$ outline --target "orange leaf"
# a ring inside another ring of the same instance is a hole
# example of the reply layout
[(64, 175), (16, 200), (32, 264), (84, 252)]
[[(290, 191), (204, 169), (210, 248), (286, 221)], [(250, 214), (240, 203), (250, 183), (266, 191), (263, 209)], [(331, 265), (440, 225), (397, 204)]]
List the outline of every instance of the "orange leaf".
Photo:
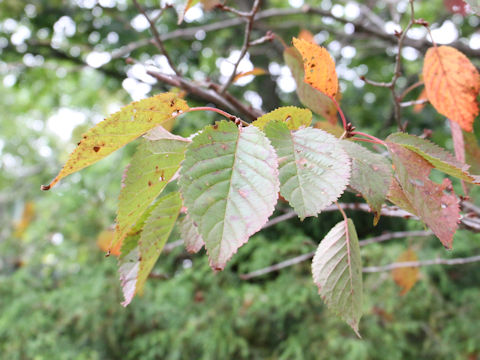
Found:
[(120, 250), (122, 245), (122, 241), (118, 242), (115, 246), (110, 249), (110, 246), (114, 237), (114, 231), (112, 230), (104, 230), (98, 234), (97, 241), (97, 246), (104, 252), (108, 252), (108, 250), (110, 250), (110, 254), (115, 256), (119, 256), (120, 254)]
[(326, 49), (310, 42), (305, 40), (293, 38), (293, 44), (301, 54), (303, 58), (305, 73), (305, 77), (304, 81), (328, 96), (334, 98), (338, 91), (338, 80), (335, 68), (335, 62)]
[(238, 80), (239, 78), (250, 75), (255, 75), (255, 76), (259, 75), (263, 75), (267, 73), (264, 69), (260, 68), (255, 68), (249, 71), (237, 74), (234, 78), (234, 82)]
[[(415, 284), (419, 278), (419, 271), (418, 267), (405, 267), (401, 268), (397, 268), (392, 271), (392, 275), (394, 280), (402, 289), (400, 294), (405, 295)], [(409, 262), (418, 260), (416, 253), (411, 249), (409, 249), (401, 254), (397, 260), (397, 262)]]
[[(422, 111), (425, 106), (425, 103), (419, 103), (414, 105), (413, 110), (416, 113), (418, 113)], [(427, 99), (426, 89), (424, 88), (418, 97), (417, 100), (418, 101), (422, 100)]]
[(316, 43), (315, 42), (313, 34), (309, 31), (305, 29), (302, 29), (299, 34), (298, 37), (300, 39), (308, 41), (312, 43)]
[(439, 113), (456, 122), (466, 131), (472, 131), (474, 120), (480, 111), (476, 99), (480, 90), (480, 75), (474, 66), (466, 56), (454, 48), (447, 46), (431, 47), (427, 52), (424, 60), (423, 75), (427, 97), (430, 102)]
[(35, 215), (35, 206), (33, 202), (27, 202), (24, 207), (22, 215), (20, 220), (15, 223), (15, 230), (14, 234), (15, 236), (20, 238), (24, 233), (33, 219)]

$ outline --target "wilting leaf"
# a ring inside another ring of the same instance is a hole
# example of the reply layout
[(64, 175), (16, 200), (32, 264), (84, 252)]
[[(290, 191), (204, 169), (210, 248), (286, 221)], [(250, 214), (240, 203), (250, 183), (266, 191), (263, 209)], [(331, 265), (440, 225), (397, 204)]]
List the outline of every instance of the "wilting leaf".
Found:
[(362, 194), (365, 199), (374, 213), (374, 225), (379, 221), (381, 208), (385, 200), (391, 181), (391, 164), (386, 160), (384, 156), (374, 153), (362, 146), (350, 141), (345, 140), (340, 143), (352, 160), (352, 175), (349, 184), (352, 188)]
[(111, 153), (127, 144), (151, 129), (168, 121), (189, 108), (185, 101), (177, 98), (174, 94), (168, 93), (164, 93), (132, 103), (109, 117), (92, 128), (84, 135), (77, 148), (73, 151), (64, 167), (53, 181), (47, 186), (42, 186), (42, 189), (47, 190), (54, 185), (61, 179), (66, 176), (82, 169), (102, 159)]
[(338, 91), (338, 80), (335, 68), (335, 62), (326, 49), (308, 41), (300, 39), (293, 38), (293, 43), (295, 47), (301, 54), (303, 58), (305, 77), (305, 82), (309, 84), (318, 90), (330, 97), (335, 98)]
[(316, 251), (312, 264), (312, 271), (314, 282), (318, 287), (320, 295), (325, 302), (327, 306), (345, 320), (359, 336), (358, 327), (359, 321), (362, 315), (363, 292), (362, 275), (362, 269), (359, 244), (354, 224), (349, 218), (347, 224), (343, 221), (334, 226), (320, 243)]
[(260, 68), (254, 68), (252, 70), (240, 73), (235, 76), (233, 81), (236, 81), (241, 78), (246, 76), (251, 75), (257, 76), (267, 74), (267, 73), (264, 69)]
[(455, 157), (445, 150), (437, 145), (425, 139), (403, 133), (394, 133), (387, 138), (387, 141), (395, 143), (404, 147), (416, 153), (422, 157), (438, 170), (455, 177), (473, 183), (480, 183), (480, 177), (469, 174), (468, 169), (469, 166), (458, 161)]
[(400, 145), (388, 141), (387, 145), (391, 154), (397, 177), (398, 183), (403, 191), (406, 198), (417, 215), (427, 224), (447, 249), (452, 249), (453, 236), (457, 228), (460, 215), (457, 198), (454, 193), (448, 194), (444, 192), (452, 187), (449, 179), (445, 179), (441, 185), (434, 183), (428, 178), (432, 168), (432, 165), (414, 152)]
[(312, 114), (310, 110), (306, 109), (299, 108), (294, 106), (287, 106), (278, 108), (260, 117), (251, 124), (254, 125), (263, 130), (268, 123), (272, 121), (276, 121), (285, 122), (290, 130), (296, 130), (302, 127), (307, 127), (311, 124), (312, 118)]
[(277, 200), (279, 188), (277, 156), (269, 141), (257, 127), (251, 126), (239, 129), (234, 123), (222, 121), (206, 128), (194, 138), (186, 153), (186, 158), (182, 165), (179, 183), (182, 195), (190, 217), (197, 224), (209, 256), (212, 269), (223, 269), (227, 262), (240, 246), (247, 242), (249, 237), (260, 229), (272, 213)]
[(140, 234), (131, 233), (125, 240), (120, 259), (119, 260), (119, 268), (120, 278), (125, 299), (122, 305), (127, 306), (131, 301), (134, 295), (143, 291), (143, 287), (171, 232), (178, 216), (182, 203), (180, 196), (178, 192), (173, 192), (159, 199), (157, 203), (148, 212), (148, 218), (144, 221), (142, 230)]
[(160, 194), (178, 170), (182, 161), (183, 161), (186, 148), (189, 143), (186, 139), (182, 140), (172, 139), (163, 139), (155, 141), (142, 141), (133, 157), (122, 182), (117, 213), (116, 235), (112, 246), (125, 237), (132, 225), (136, 223), (139, 218), (156, 197)]
[(427, 52), (425, 56), (423, 71), (423, 76), (428, 99), (434, 107), (439, 113), (456, 122), (466, 131), (472, 131), (472, 126), (475, 118), (479, 112), (478, 104), (476, 99), (479, 93), (480, 87), (480, 75), (475, 67), (466, 56), (454, 48), (447, 46), (431, 47)]
[[(400, 295), (405, 295), (415, 285), (419, 278), (419, 271), (418, 267), (404, 267), (393, 269), (392, 274), (394, 280), (402, 289)], [(397, 263), (418, 261), (417, 254), (411, 249), (409, 249), (400, 255), (396, 261)]]
[(195, 253), (199, 251), (203, 246), (204, 242), (201, 236), (198, 231), (198, 228), (191, 219), (188, 214), (179, 221), (179, 229), (187, 251), (191, 253)]
[[(333, 124), (337, 123), (337, 110), (332, 100), (326, 95), (318, 91), (308, 84), (304, 82), (304, 77), (305, 75), (302, 58), (301, 54), (293, 47), (289, 47), (284, 52), (284, 58), (285, 62), (290, 69), (295, 80), (297, 87), (296, 91), (301, 103)], [(339, 91), (336, 98), (337, 102), (340, 102), (341, 95)]]
[(279, 159), (279, 165), (280, 193), (292, 206), (302, 220), (308, 216), (315, 216), (334, 201), (344, 192), (350, 176), (350, 160), (340, 144), (340, 141), (333, 136), (319, 129), (307, 128), (296, 131), (290, 131), (285, 123), (277, 122), (271, 122), (265, 128), (265, 132), (277, 152)]

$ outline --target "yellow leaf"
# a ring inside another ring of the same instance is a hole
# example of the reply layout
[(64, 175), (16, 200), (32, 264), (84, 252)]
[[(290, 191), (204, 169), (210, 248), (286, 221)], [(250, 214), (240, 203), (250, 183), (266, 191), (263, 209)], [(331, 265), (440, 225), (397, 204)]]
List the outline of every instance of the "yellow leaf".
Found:
[(474, 120), (479, 112), (478, 104), (476, 99), (480, 90), (480, 75), (475, 67), (466, 56), (454, 48), (448, 46), (430, 47), (425, 56), (423, 71), (423, 76), (428, 100), (439, 113), (456, 122), (466, 131), (472, 131)]
[[(402, 289), (400, 295), (405, 295), (415, 284), (419, 278), (419, 271), (418, 267), (405, 267), (401, 268), (397, 268), (392, 271), (392, 275), (394, 280)], [(416, 253), (412, 249), (408, 249), (408, 250), (404, 252), (398, 257), (397, 262), (410, 262), (418, 260)]]
[(28, 227), (35, 215), (35, 206), (33, 202), (27, 202), (25, 204), (21, 218), (18, 222), (16, 222), (14, 227), (15, 229), (14, 234), (15, 236), (20, 238)]
[(314, 37), (312, 33), (309, 31), (305, 29), (302, 29), (299, 34), (298, 37), (300, 39), (311, 42), (311, 43), (315, 43)]
[(261, 75), (263, 75), (267, 73), (264, 69), (260, 68), (255, 68), (249, 71), (237, 74), (234, 78), (234, 82), (241, 78), (245, 76), (252, 75), (256, 76)]
[(47, 186), (42, 186), (42, 190), (48, 190), (64, 177), (97, 162), (158, 125), (163, 125), (180, 114), (188, 109), (187, 103), (172, 93), (164, 93), (132, 103), (109, 117), (92, 128), (84, 134), (82, 139), (67, 161), (63, 168), (54, 180)]
[(337, 123), (333, 124), (329, 121), (319, 121), (315, 123), (313, 127), (316, 128), (324, 130), (338, 138), (342, 136), (344, 132), (344, 129)]
[(325, 48), (322, 47), (305, 40), (293, 38), (293, 44), (301, 54), (303, 58), (305, 74), (305, 82), (322, 92), (328, 96), (333, 98), (337, 95), (338, 89), (338, 80), (335, 68), (335, 64), (333, 59)]
[(276, 121), (285, 122), (290, 130), (296, 130), (307, 127), (311, 124), (312, 118), (312, 112), (308, 109), (304, 109), (292, 106), (278, 108), (260, 117), (251, 124), (263, 130), (268, 123), (272, 121)]

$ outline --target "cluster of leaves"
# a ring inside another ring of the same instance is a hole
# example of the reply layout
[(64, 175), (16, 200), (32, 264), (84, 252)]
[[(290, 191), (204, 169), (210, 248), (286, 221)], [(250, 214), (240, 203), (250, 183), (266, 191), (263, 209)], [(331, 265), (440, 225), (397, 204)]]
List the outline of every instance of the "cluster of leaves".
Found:
[[(318, 127), (311, 127), (312, 115), (311, 110), (292, 107), (279, 108), (246, 125), (236, 117), (211, 108), (192, 108), (174, 93), (165, 93), (130, 104), (87, 132), (58, 175), (44, 190), (48, 189), (64, 177), (96, 162), (145, 133), (124, 176), (120, 195), (116, 229), (111, 248), (121, 246), (119, 269), (125, 300), (123, 304), (128, 305), (136, 293), (141, 293), (146, 280), (176, 224), (177, 223), (188, 251), (195, 252), (205, 246), (213, 270), (222, 270), (227, 262), (248, 239), (263, 227), (274, 210), (279, 194), (291, 205), (300, 218), (315, 216), (341, 196), (348, 185), (362, 195), (370, 206), (377, 222), (384, 202), (388, 200), (418, 217), (429, 226), (445, 247), (450, 249), (460, 216), (458, 201), (447, 178), (440, 185), (429, 179), (431, 169), (436, 169), (470, 183), (480, 184), (480, 177), (468, 173), (468, 166), (428, 140), (403, 133), (393, 133), (384, 141), (368, 136), (370, 141), (386, 146), (391, 160), (349, 140), (357, 135), (346, 123), (338, 103), (340, 96), (334, 61), (325, 49), (303, 39), (294, 39), (294, 48), (285, 49), (285, 59), (297, 81), (300, 100), (333, 123), (337, 110), (341, 115), (344, 125), (344, 134), (339, 138)], [(312, 263), (313, 278), (325, 303), (336, 312), (357, 332), (362, 310), (362, 270), (358, 240), (353, 222), (344, 215), (344, 220), (333, 227), (320, 244)], [(478, 113), (477, 97), (480, 87), (479, 74), (465, 56), (452, 48), (434, 46), (426, 55), (424, 73), (427, 97), (438, 111), (460, 125), (464, 131), (471, 131), (473, 122)], [(232, 121), (220, 121), (187, 138), (172, 134), (163, 127), (182, 114), (201, 110), (213, 110), (221, 113)]]

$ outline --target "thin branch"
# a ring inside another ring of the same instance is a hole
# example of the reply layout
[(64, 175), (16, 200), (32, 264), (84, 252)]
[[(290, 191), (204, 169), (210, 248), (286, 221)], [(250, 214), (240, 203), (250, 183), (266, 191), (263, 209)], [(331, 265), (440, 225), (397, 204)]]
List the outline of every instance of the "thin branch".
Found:
[(241, 61), (246, 54), (250, 45), (250, 38), (255, 16), (259, 9), (261, 1), (259, 0), (255, 0), (255, 1), (250, 12), (246, 18), (247, 22), (245, 29), (244, 37), (244, 41), (238, 58), (234, 65), (234, 68), (230, 76), (223, 86), (222, 86), (220, 90), (220, 94), (224, 94), (227, 89), (231, 84), (236, 76), (238, 67)]
[(418, 267), (436, 265), (450, 265), (448, 266), (457, 265), (461, 265), (480, 261), (480, 255), (470, 257), (462, 258), (445, 259), (441, 258), (421, 261), (416, 261), (393, 263), (382, 266), (364, 267), (363, 270), (364, 273), (373, 273), (378, 272), (389, 271), (395, 269), (409, 267)]
[[(310, 259), (315, 255), (315, 251), (312, 251), (281, 262), (249, 273), (240, 275), (241, 280), (247, 280), (267, 274), (273, 272), (301, 263)], [(383, 234), (379, 236), (364, 240), (359, 241), (359, 245), (362, 246), (394, 239), (417, 236), (419, 237), (432, 235), (432, 232), (428, 231), (408, 231), (404, 232), (395, 232)]]
[(411, 106), (424, 104), (429, 102), (429, 100), (427, 99), (418, 99), (420, 100), (415, 100), (403, 102), (402, 102), (398, 104), (402, 107), (407, 107)]
[[(340, 17), (336, 17), (327, 10), (305, 6), (301, 8), (275, 8), (259, 11), (255, 17), (255, 22), (275, 17), (281, 17), (292, 16), (302, 14), (314, 14), (333, 19), (342, 23), (352, 23), (355, 27), (355, 34), (367, 34), (395, 45), (398, 43), (398, 38), (391, 34), (386, 33), (381, 29), (366, 24), (360, 20), (356, 20), (350, 21)], [(174, 30), (161, 36), (163, 42), (176, 39), (192, 39), (198, 31), (201, 30), (207, 33), (231, 27), (239, 26), (244, 23), (244, 19), (240, 17), (237, 17), (208, 24)], [(113, 59), (125, 56), (137, 49), (153, 43), (152, 39), (142, 39), (137, 41), (130, 43), (113, 52), (112, 57)], [(404, 45), (414, 48), (424, 53), (431, 45), (429, 41), (423, 40), (419, 40), (406, 37), (404, 41)], [(468, 56), (474, 57), (478, 55), (478, 51), (458, 41), (456, 41), (448, 45), (456, 48)]]
[(154, 37), (154, 42), (157, 47), (166, 58), (169, 65), (179, 77), (181, 74), (176, 67), (165, 48), (161, 37), (156, 27), (154, 22), (148, 15), (141, 5), (139, 4), (137, 0), (133, 0), (134, 5), (138, 10), (145, 18), (148, 22), (150, 26), (151, 31)]

